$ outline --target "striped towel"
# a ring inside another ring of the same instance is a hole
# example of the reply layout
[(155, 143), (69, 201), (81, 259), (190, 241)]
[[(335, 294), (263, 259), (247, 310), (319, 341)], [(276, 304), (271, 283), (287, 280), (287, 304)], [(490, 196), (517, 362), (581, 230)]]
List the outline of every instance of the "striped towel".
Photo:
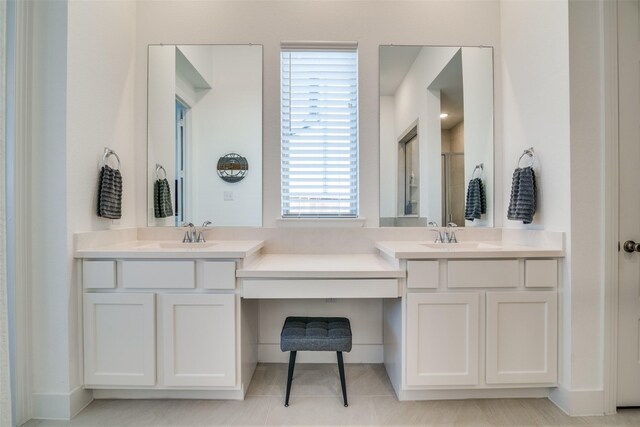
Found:
[(107, 165), (104, 165), (101, 170), (99, 179), (98, 198), (98, 216), (105, 218), (116, 219), (121, 218), (122, 198), (122, 176), (119, 170), (113, 169)]
[(174, 215), (171, 200), (171, 196), (170, 187), (168, 182), (166, 178), (162, 179), (157, 179), (154, 184), (154, 214), (155, 218), (164, 218), (169, 217)]
[(517, 168), (514, 172), (512, 179), (512, 188), (509, 206), (507, 216), (508, 220), (514, 220), (523, 221), (524, 224), (531, 224), (536, 210), (536, 201), (537, 195), (535, 173), (531, 167)]
[(465, 220), (474, 221), (474, 219), (480, 219), (482, 214), (486, 214), (486, 194), (484, 186), (480, 178), (474, 178), (469, 181), (467, 192), (465, 210)]

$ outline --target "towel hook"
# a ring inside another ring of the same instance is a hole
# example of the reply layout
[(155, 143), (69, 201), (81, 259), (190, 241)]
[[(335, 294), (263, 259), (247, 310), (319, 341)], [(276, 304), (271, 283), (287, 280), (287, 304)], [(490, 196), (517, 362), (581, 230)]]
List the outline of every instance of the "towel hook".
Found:
[(475, 178), (475, 174), (477, 170), (480, 170), (480, 174), (478, 175), (481, 175), (483, 171), (483, 163), (479, 163), (481, 164), (476, 165), (472, 173), (471, 179), (473, 179)]
[[(167, 173), (164, 167), (160, 164), (156, 163), (156, 179), (166, 179), (167, 175)], [(160, 178), (160, 174), (161, 170), (164, 174), (164, 177)]]
[(102, 158), (101, 167), (105, 166), (108, 158), (111, 156), (115, 157), (117, 161), (117, 168), (115, 169), (119, 170), (120, 169), (120, 165), (121, 163), (119, 157), (115, 151), (105, 146), (105, 150)]
[(527, 167), (532, 167), (535, 161), (535, 154), (534, 149), (535, 148), (531, 147), (529, 148), (524, 150), (524, 151), (518, 160), (517, 164), (517, 168), (521, 168), (520, 163), (523, 158), (523, 157), (527, 156), (531, 159), (531, 163)]

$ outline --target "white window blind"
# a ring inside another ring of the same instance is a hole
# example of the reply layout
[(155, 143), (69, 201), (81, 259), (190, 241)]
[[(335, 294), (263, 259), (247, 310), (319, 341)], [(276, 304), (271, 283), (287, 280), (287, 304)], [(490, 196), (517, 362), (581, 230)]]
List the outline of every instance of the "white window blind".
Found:
[(281, 54), (281, 117), (282, 217), (358, 217), (358, 101), (357, 54), (356, 45), (336, 43), (320, 47), (301, 44), (297, 46), (283, 43)]

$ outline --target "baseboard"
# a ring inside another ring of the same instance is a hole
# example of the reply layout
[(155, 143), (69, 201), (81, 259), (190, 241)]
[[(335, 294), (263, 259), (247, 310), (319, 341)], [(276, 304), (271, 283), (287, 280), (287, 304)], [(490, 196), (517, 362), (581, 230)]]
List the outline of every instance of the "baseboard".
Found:
[(34, 393), (32, 396), (33, 414), (32, 418), (36, 419), (59, 420), (69, 420), (87, 406), (93, 399), (92, 392), (80, 386), (68, 393)]
[(401, 390), (398, 396), (398, 400), (403, 401), (430, 400), (449, 400), (472, 399), (518, 398), (546, 398), (549, 394), (549, 388), (542, 387), (538, 388), (520, 388), (498, 389), (450, 389), (428, 390)]
[[(383, 363), (383, 344), (360, 344), (356, 345), (354, 344), (351, 351), (347, 353), (343, 353), (345, 363), (374, 363), (379, 364)], [(289, 352), (282, 352), (278, 344), (258, 344), (258, 358), (259, 362), (268, 363), (287, 363), (289, 359)], [(304, 351), (298, 353), (296, 362), (303, 363), (336, 363), (336, 356), (334, 352), (318, 352)]]
[(604, 390), (569, 390), (562, 386), (559, 386), (550, 393), (549, 398), (553, 403), (570, 416), (600, 416), (605, 414), (604, 401)]
[(139, 389), (93, 389), (93, 395), (94, 399), (199, 399), (244, 400), (244, 391), (240, 389), (220, 390), (176, 390), (154, 389), (143, 390)]

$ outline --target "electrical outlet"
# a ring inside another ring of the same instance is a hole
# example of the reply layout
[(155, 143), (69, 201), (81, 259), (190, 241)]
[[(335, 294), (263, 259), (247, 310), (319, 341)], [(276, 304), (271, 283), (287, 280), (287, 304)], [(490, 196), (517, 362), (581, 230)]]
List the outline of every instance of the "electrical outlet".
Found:
[(231, 191), (224, 191), (223, 193), (223, 197), (224, 201), (233, 201), (233, 192)]

